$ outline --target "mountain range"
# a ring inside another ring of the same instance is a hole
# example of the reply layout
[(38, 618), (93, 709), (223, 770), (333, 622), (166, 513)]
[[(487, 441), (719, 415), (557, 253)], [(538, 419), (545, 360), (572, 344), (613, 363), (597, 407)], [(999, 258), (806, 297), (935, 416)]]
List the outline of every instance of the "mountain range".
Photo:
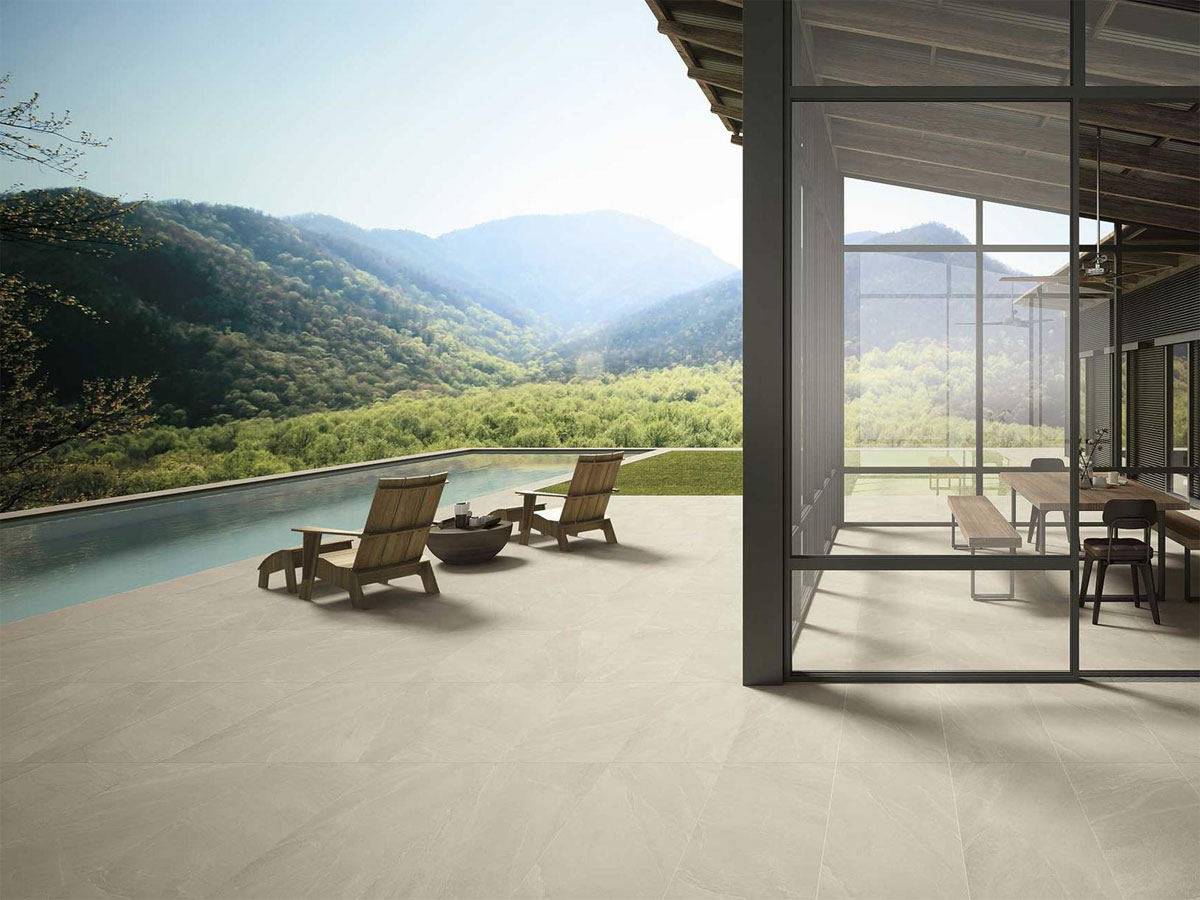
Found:
[[(240, 207), (174, 201), (143, 203), (130, 216), (152, 247), (100, 256), (6, 246), (4, 270), (73, 294), (100, 315), (92, 319), (70, 308), (51, 309), (37, 328), (47, 343), (42, 360), (52, 388), (69, 397), (86, 378), (156, 374), (152, 397), (161, 422), (194, 425), (362, 406), (407, 390), (448, 391), (631, 370), (742, 359), (742, 287), (740, 273), (702, 246), (647, 220), (616, 212), (508, 218), (433, 238), (413, 231), (361, 228), (329, 216), (307, 215), (283, 219)], [(973, 347), (974, 253), (904, 251), (845, 254), (845, 341), (850, 356), (926, 339)], [(989, 352), (1025, 359), (1027, 328), (1000, 327), (1013, 318), (1012, 287), (997, 280), (1012, 269), (984, 255), (985, 319), (1000, 323), (984, 333)], [(847, 236), (859, 244), (967, 244), (965, 236), (937, 222), (899, 232)], [(1050, 323), (1045, 344), (1054, 347), (1062, 325)]]
[(436, 238), (405, 230), (363, 229), (329, 216), (306, 214), (288, 221), (305, 231), (371, 248), (394, 267), (473, 294), (482, 303), (510, 317), (534, 316), (565, 332), (615, 320), (654, 301), (691, 290), (737, 271), (703, 246), (644, 218), (612, 210), (579, 214), (518, 216), (453, 231)]
[[(705, 248), (645, 219), (614, 212), (507, 219), (433, 238), (410, 231), (362, 229), (331, 217), (311, 215), (286, 220), (241, 207), (173, 201), (142, 203), (128, 218), (153, 246), (104, 256), (5, 246), (4, 270), (73, 294), (99, 314), (94, 319), (69, 308), (52, 308), (36, 328), (47, 345), (41, 356), (51, 387), (67, 398), (88, 378), (154, 374), (154, 409), (164, 423), (193, 425), (361, 406), (403, 390), (446, 391), (567, 377), (577, 373), (573, 347), (593, 334), (627, 335), (631, 345), (611, 358), (621, 368), (723, 358), (732, 352), (726, 334), (719, 354), (702, 345), (708, 334), (675, 327), (671, 317), (695, 318), (685, 297), (715, 278), (727, 278), (735, 270)], [(655, 333), (671, 350), (653, 351)], [(735, 326), (740, 345), (740, 308)]]

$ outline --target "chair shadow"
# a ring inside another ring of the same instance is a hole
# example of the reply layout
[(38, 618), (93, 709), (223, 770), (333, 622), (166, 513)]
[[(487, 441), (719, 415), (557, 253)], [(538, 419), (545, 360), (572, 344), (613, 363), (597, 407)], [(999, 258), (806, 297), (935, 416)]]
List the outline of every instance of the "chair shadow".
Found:
[(450, 573), (456, 576), (471, 576), (484, 575), (516, 569), (529, 565), (529, 560), (520, 557), (499, 555), (490, 560), (480, 563), (456, 564), (438, 560), (434, 563), (438, 571)]
[(361, 609), (354, 608), (348, 595), (333, 585), (326, 585), (319, 581), (314, 585), (312, 601), (301, 601), (294, 595), (289, 595), (300, 602), (308, 602), (323, 615), (365, 618), (372, 621), (425, 632), (456, 632), (487, 627), (496, 617), (486, 613), (443, 592), (435, 595), (426, 594), (420, 588), (412, 589), (402, 585), (369, 585), (364, 590), (367, 608)]
[(608, 544), (601, 540), (592, 540), (582, 538), (571, 541), (571, 552), (585, 557), (643, 565), (651, 565), (675, 559), (673, 556), (633, 545), (627, 544)]

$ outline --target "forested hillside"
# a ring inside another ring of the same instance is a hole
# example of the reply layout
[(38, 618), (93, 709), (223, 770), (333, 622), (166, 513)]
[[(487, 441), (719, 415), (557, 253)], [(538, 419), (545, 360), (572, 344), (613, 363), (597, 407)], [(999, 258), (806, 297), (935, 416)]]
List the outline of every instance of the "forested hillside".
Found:
[(479, 282), (462, 265), (455, 261), (438, 241), (418, 232), (400, 229), (365, 229), (328, 215), (304, 214), (285, 219), (317, 243), (356, 266), (390, 283), (410, 284), (434, 294), (448, 294), (452, 302), (473, 301), (520, 325), (536, 325), (540, 332), (547, 332), (551, 326), (519, 302), (519, 298), (509, 297), (492, 286)]
[(611, 325), (598, 328), (589, 337), (568, 343), (558, 351), (577, 373), (589, 374), (601, 371), (619, 373), (635, 369), (656, 368), (677, 365), (703, 365), (717, 361), (742, 360), (742, 277), (737, 273), (694, 290), (663, 300), (630, 314)]
[(286, 416), (315, 410), (348, 408), (391, 396), (398, 391), (510, 384), (540, 374), (530, 363), (540, 352), (541, 335), (447, 288), (434, 293), (435, 284), (405, 283), (399, 272), (391, 281), (356, 266), (291, 225), (248, 209), (181, 202), (146, 203), (127, 217), (156, 246), (135, 250), (117, 248), (111, 257), (42, 252), (39, 248), (5, 247), (4, 269), (75, 295), (100, 314), (92, 319), (68, 308), (53, 310), (39, 326), (49, 345), (42, 356), (53, 388), (68, 393), (87, 377), (156, 374), (153, 409), (162, 421), (194, 425), (259, 415)]

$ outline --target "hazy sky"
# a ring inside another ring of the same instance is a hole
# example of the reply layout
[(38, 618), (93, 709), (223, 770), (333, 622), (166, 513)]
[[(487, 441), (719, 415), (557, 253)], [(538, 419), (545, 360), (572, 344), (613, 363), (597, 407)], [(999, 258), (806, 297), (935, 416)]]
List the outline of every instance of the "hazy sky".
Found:
[[(431, 235), (517, 214), (617, 209), (649, 218), (708, 246), (731, 263), (741, 264), (741, 157), (641, 0), (0, 0), (0, 66), (12, 76), (9, 101), (41, 91), (44, 112), (71, 109), (76, 126), (113, 139), (110, 148), (89, 151), (87, 187), (128, 198), (175, 198), (250, 206), (277, 215), (322, 211), (366, 227), (411, 228)], [(845, 231), (891, 231), (936, 219), (972, 235), (975, 217), (971, 200), (847, 180)], [(985, 240), (1067, 243), (1066, 217), (988, 204)], [(0, 186), (53, 187), (65, 179), (24, 166), (0, 173)], [(1040, 273), (1047, 258), (1032, 256), (1009, 263)]]
[[(741, 263), (741, 158), (667, 39), (656, 33), (654, 17), (642, 0), (135, 0), (0, 2), (0, 66), (12, 75), (9, 102), (39, 90), (44, 111), (70, 109), (78, 127), (113, 139), (112, 147), (88, 153), (88, 188), (129, 198), (177, 198), (251, 206), (275, 214), (322, 211), (368, 227), (403, 227), (434, 234), (510, 215), (616, 209), (644, 216), (705, 244), (729, 262)], [(3, 172), (3, 183), (39, 187), (64, 183), (62, 177), (21, 168)]]

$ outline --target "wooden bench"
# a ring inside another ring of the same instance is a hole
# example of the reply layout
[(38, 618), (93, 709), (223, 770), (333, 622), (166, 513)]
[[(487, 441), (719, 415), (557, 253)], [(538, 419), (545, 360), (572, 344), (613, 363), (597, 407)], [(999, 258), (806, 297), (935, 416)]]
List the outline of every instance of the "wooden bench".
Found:
[[(969, 550), (973, 556), (977, 550), (1007, 550), (1013, 554), (1021, 545), (1021, 537), (998, 509), (984, 496), (951, 496), (947, 498), (952, 520), (951, 541), (952, 548)], [(977, 600), (1004, 599), (1015, 599), (1015, 576), (1013, 571), (1009, 570), (1009, 591), (1004, 594), (983, 594), (976, 591), (976, 572), (971, 570), (971, 598)], [(966, 542), (960, 545), (956, 540), (956, 530), (961, 530)]]
[(1165, 514), (1165, 533), (1167, 537), (1184, 547), (1184, 593), (1185, 601), (1190, 602), (1195, 599), (1191, 592), (1191, 550), (1200, 550), (1200, 520), (1177, 510), (1167, 510)]
[[(293, 547), (276, 551), (267, 556), (258, 566), (258, 588), (269, 588), (269, 575), (282, 570), (285, 574), (287, 590), (292, 594), (298, 593), (298, 588), (295, 571), (302, 566), (302, 547)], [(351, 540), (338, 540), (321, 543), (318, 553), (322, 553), (350, 549), (352, 545)]]
[[(948, 491), (956, 489), (962, 490), (965, 483), (964, 479), (966, 475), (962, 473), (947, 473), (929, 473), (929, 489), (934, 491), (936, 495), (940, 495), (940, 490), (944, 485)], [(937, 467), (951, 467), (960, 466), (959, 462), (948, 456), (936, 456), (929, 459), (930, 466)], [(972, 482), (974, 476), (971, 473)]]

